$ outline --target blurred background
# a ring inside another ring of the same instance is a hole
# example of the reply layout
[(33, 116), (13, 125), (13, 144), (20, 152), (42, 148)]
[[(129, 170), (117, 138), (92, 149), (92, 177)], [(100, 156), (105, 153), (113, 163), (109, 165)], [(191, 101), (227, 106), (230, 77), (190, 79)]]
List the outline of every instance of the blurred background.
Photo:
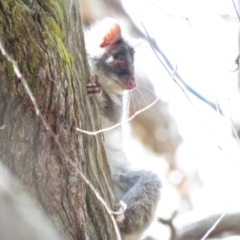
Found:
[(185, 240), (206, 239), (203, 237), (221, 215), (223, 217), (219, 224), (209, 236), (215, 239), (240, 239), (240, 142), (238, 136), (240, 132), (240, 112), (239, 73), (238, 66), (235, 61), (239, 53), (239, 2), (231, 0), (124, 0), (81, 0), (82, 16), (86, 28), (96, 21), (108, 17), (112, 17), (118, 20), (123, 28), (124, 34), (129, 41), (135, 42), (135, 69), (138, 82), (138, 87), (131, 94), (131, 115), (144, 108), (157, 99), (159, 99), (154, 105), (134, 118), (128, 127), (130, 134), (126, 141), (126, 151), (130, 160), (138, 168), (148, 168), (158, 172), (163, 182), (162, 197), (160, 202), (156, 220), (146, 233), (145, 239), (168, 240), (166, 239)]

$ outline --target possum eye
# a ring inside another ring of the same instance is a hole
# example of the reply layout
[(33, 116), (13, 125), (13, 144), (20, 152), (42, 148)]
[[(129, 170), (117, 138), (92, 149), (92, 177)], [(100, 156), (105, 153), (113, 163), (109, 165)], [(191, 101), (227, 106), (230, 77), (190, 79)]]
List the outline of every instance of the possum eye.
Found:
[(125, 68), (126, 67), (125, 62), (125, 61), (121, 59), (117, 59), (115, 62), (115, 63), (117, 66), (117, 67), (121, 68)]

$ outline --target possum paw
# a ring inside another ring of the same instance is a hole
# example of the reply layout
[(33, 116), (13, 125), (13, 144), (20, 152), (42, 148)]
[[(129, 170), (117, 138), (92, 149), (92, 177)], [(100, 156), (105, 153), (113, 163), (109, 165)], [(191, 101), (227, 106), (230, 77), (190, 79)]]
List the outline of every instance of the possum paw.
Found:
[(98, 81), (98, 79), (97, 75), (93, 75), (92, 78), (92, 82), (88, 83), (87, 84), (87, 95), (91, 97), (95, 97), (100, 95), (102, 91), (101, 87), (100, 86), (97, 81)]
[(126, 211), (127, 207), (127, 205), (122, 201), (119, 202), (119, 203), (115, 205), (114, 210), (115, 211), (111, 213), (114, 215), (114, 216), (117, 223), (121, 223), (125, 218), (124, 212)]

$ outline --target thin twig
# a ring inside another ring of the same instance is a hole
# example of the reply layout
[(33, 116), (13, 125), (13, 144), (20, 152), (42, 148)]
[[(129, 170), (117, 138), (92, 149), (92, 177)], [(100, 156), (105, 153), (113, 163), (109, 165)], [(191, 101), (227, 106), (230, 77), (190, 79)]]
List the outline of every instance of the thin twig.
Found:
[(146, 29), (143, 23), (140, 24), (142, 25), (144, 30), (147, 37), (147, 39), (151, 48), (152, 48), (152, 50), (157, 58), (164, 68), (168, 73), (172, 79), (177, 85), (181, 90), (190, 102), (194, 108), (194, 104), (193, 103), (183, 88), (180, 84), (175, 78), (176, 71), (176, 67), (173, 75), (170, 71), (158, 55), (154, 48), (152, 44), (152, 42), (147, 30)]
[(175, 18), (179, 18), (183, 20), (186, 20), (188, 22), (190, 29), (191, 27), (191, 25), (189, 19), (186, 17), (179, 16), (173, 15), (169, 13), (163, 9), (158, 5), (152, 1), (150, 0), (148, 0), (148, 1), (160, 10), (169, 16)]
[(121, 238), (117, 224), (114, 217), (113, 216), (114, 212), (110, 209), (105, 201), (101, 196), (93, 185), (83, 173), (81, 172), (76, 163), (73, 162), (68, 156), (58, 138), (54, 133), (51, 128), (48, 124), (44, 117), (41, 113), (35, 98), (34, 97), (32, 92), (26, 80), (23, 76), (20, 71), (17, 63), (6, 51), (3, 46), (1, 42), (0, 43), (0, 49), (3, 55), (6, 57), (8, 61), (12, 63), (14, 70), (14, 71), (17, 76), (21, 81), (34, 106), (34, 107), (37, 117), (38, 115), (43, 124), (46, 129), (47, 130), (48, 130), (50, 134), (53, 138), (57, 145), (61, 153), (69, 164), (77, 170), (77, 172), (94, 193), (96, 197), (102, 204), (103, 205), (110, 216), (112, 220), (118, 239), (121, 240)]
[(219, 115), (221, 115), (219, 106), (219, 102), (218, 102), (217, 98), (215, 98), (215, 102), (216, 110)]
[(173, 78), (177, 72), (178, 68), (178, 64), (177, 62), (174, 70), (171, 76)]
[(228, 210), (225, 211), (225, 212), (221, 214), (221, 216), (217, 219), (213, 225), (207, 232), (200, 240), (206, 240), (207, 238), (210, 234), (217, 226), (226, 214), (227, 214)]
[(119, 126), (120, 126), (128, 122), (129, 122), (138, 115), (143, 112), (147, 110), (157, 103), (162, 97), (162, 96), (165, 92), (167, 89), (166, 87), (162, 94), (158, 97), (150, 104), (144, 108), (136, 112), (129, 118), (108, 128), (104, 128), (100, 130), (96, 131), (88, 131), (78, 128), (76, 128), (77, 131), (88, 134), (89, 135), (97, 135), (97, 134), (112, 130)]
[(234, 1), (235, 0), (232, 0), (233, 5), (237, 16), (239, 21), (240, 21), (240, 16), (238, 10)]

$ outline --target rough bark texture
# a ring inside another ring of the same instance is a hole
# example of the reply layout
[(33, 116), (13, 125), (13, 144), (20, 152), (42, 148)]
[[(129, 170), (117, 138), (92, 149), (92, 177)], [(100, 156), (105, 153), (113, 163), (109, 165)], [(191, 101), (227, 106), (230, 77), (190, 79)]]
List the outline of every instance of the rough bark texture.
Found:
[[(79, 0), (66, 1), (50, 0), (38, 0), (34, 1), (28, 0), (0, 0), (0, 40), (7, 52), (16, 60), (34, 95), (41, 112), (56, 135), (73, 163), (85, 174), (111, 207), (113, 197), (110, 176), (103, 148), (101, 135), (93, 136), (84, 135), (75, 131), (76, 127), (91, 131), (99, 128), (98, 114), (95, 102), (91, 102), (86, 98), (85, 83), (89, 78), (81, 25)], [(78, 173), (76, 168), (71, 165), (64, 157), (59, 148), (36, 114), (32, 103), (24, 88), (22, 83), (15, 75), (12, 64), (0, 53), (0, 126), (5, 126), (0, 132), (0, 159), (27, 189), (31, 195), (36, 199), (39, 206), (52, 220), (59, 231), (65, 233), (68, 239), (87, 239), (87, 235), (91, 240), (98, 239), (116, 239), (111, 220), (106, 211), (95, 195)]]

